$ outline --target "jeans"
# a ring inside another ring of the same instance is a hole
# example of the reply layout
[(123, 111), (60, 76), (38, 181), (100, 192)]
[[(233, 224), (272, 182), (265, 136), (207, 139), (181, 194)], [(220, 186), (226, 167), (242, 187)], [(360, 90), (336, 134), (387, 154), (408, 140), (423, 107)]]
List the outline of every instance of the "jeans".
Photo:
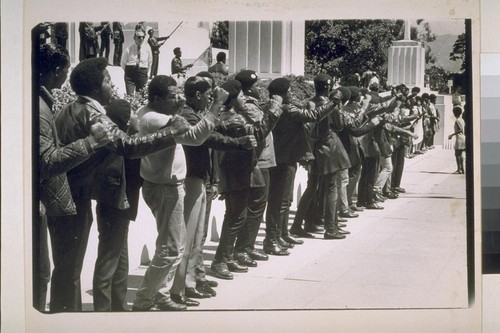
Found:
[(291, 163), (289, 164), (279, 164), (275, 167), (269, 170), (270, 179), (269, 184), (269, 190), (268, 203), (266, 215), (266, 241), (271, 241), (276, 240), (278, 235), (281, 233), (282, 237), (288, 235), (288, 224), (290, 207), (293, 197), (294, 181), (297, 169), (297, 163)]
[(50, 295), (50, 312), (75, 311), (81, 311), (82, 309), (80, 277), (92, 222), (91, 199), (74, 198), (77, 211), (76, 215), (53, 217), (48, 217), (48, 226), (51, 238), (52, 253), (54, 266), (52, 277)]
[(201, 243), (201, 250), (200, 255), (194, 264), (195, 268), (194, 276), (196, 281), (206, 281), (206, 271), (203, 259), (203, 247), (205, 243), (208, 234), (209, 222), (211, 210), (212, 202), (214, 198), (216, 193), (213, 189), (212, 185), (209, 181), (205, 183), (206, 191), (206, 202), (205, 217), (203, 231), (203, 237)]
[(155, 303), (162, 303), (166, 302), (170, 299), (169, 286), (175, 274), (184, 252), (184, 248), (186, 239), (186, 229), (184, 217), (184, 199), (185, 195), (184, 184), (180, 183), (175, 185), (165, 184), (157, 184), (144, 180), (142, 192), (146, 203), (150, 208), (156, 220), (158, 235), (156, 241), (156, 246), (155, 253), (152, 260), (138, 289), (134, 303), (134, 308), (139, 309), (148, 309)]
[(349, 176), (349, 182), (347, 186), (347, 194), (348, 204), (351, 205), (353, 204), (353, 199), (355, 190), (360, 178), (361, 170), (361, 163), (358, 164), (353, 166), (348, 170)]
[(349, 183), (349, 169), (343, 169), (338, 172), (339, 173), (338, 192), (338, 198), (339, 210), (344, 213), (345, 213), (349, 211), (349, 206), (347, 192), (347, 187)]
[(99, 236), (98, 253), (95, 265), (93, 280), (93, 302), (95, 311), (126, 311), (126, 301), (129, 266), (128, 255), (128, 240), (129, 221), (126, 210), (121, 210), (98, 202), (96, 208), (97, 221)]
[(185, 186), (186, 194), (184, 200), (184, 216), (187, 230), (185, 249), (182, 259), (177, 269), (170, 292), (177, 295), (184, 294), (185, 287), (192, 288), (196, 288), (196, 282), (195, 269), (198, 262), (203, 262), (202, 251), (203, 246), (206, 200), (206, 193), (204, 179), (196, 177), (189, 177), (185, 179)]
[(377, 192), (381, 192), (388, 179), (391, 177), (392, 171), (393, 169), (391, 156), (386, 156), (388, 157), (380, 157), (380, 164), (381, 168), (382, 168), (377, 177), (374, 187)]
[(265, 168), (261, 168), (262, 174), (264, 178), (265, 186), (251, 188), (249, 192), (247, 217), (243, 227), (240, 230), (237, 237), (235, 245), (235, 251), (238, 253), (249, 252), (253, 250), (260, 226), (263, 221), (263, 216), (266, 209), (269, 189), (269, 169)]
[(225, 195), (225, 200), (226, 210), (223, 222), (219, 244), (216, 251), (214, 261), (215, 263), (232, 261), (232, 255), (236, 238), (242, 228), (243, 228), (247, 218), (248, 205), (248, 201), (250, 194), (250, 188), (241, 190), (226, 192)]

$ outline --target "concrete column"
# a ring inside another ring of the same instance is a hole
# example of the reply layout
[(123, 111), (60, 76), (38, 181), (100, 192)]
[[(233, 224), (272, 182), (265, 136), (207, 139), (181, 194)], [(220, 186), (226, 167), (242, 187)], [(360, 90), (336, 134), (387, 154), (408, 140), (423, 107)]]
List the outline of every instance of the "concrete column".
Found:
[(388, 51), (388, 84), (393, 85), (404, 84), (410, 87), (418, 86), (420, 87), (424, 87), (425, 56), (425, 50), (418, 41), (395, 41)]
[(252, 69), (260, 73), (262, 77), (276, 77), (288, 74), (303, 75), (304, 71), (304, 53), (305, 31), (305, 22), (279, 21), (238, 21), (240, 22), (229, 22), (229, 51), (228, 64), (230, 68), (230, 72), (238, 72), (242, 69)]

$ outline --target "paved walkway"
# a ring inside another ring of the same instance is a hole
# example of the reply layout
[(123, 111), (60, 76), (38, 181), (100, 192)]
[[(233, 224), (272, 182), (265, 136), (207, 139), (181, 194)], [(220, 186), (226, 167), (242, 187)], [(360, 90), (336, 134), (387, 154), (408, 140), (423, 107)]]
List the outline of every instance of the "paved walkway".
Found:
[[(352, 233), (344, 240), (323, 240), (320, 233), (316, 239), (305, 239), (305, 243), (294, 248), (288, 257), (272, 257), (266, 262), (258, 262), (258, 268), (250, 268), (249, 273), (235, 273), (234, 280), (229, 281), (212, 278), (218, 281), (217, 297), (200, 300), (201, 305), (188, 311), (250, 309), (362, 309), (385, 308), (467, 308), (467, 279), (465, 205), (465, 176), (450, 174), (455, 170), (454, 151), (438, 148), (406, 161), (403, 185), (408, 191), (395, 200), (388, 200), (383, 204), (386, 209), (378, 211), (364, 211), (359, 218), (349, 220), (346, 229)], [(131, 306), (138, 286), (147, 267), (139, 265), (145, 243), (152, 253), (156, 233), (154, 220), (147, 206), (141, 201), (138, 221), (131, 224), (129, 236), (130, 268), (128, 301)], [(97, 247), (97, 231), (94, 223), (82, 274), (82, 290), (85, 311), (92, 311), (91, 282)], [(215, 217), (215, 228), (219, 234), (224, 212), (223, 202), (215, 201), (212, 213)], [(205, 247), (205, 262), (209, 267), (217, 246), (217, 242), (208, 241)], [(297, 193), (305, 188), (306, 173), (300, 167), (296, 180)], [(257, 240), (257, 248), (261, 247), (265, 232), (262, 227)], [(210, 230), (208, 240), (217, 236), (215, 230)]]

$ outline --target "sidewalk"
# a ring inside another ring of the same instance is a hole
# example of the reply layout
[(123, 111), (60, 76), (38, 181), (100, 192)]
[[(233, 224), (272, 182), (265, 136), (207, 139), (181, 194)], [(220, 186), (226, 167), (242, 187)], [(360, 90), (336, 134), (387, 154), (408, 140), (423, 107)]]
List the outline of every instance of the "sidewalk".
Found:
[[(208, 277), (219, 282), (216, 297), (200, 300), (200, 307), (189, 308), (189, 311), (251, 309), (347, 309), (400, 308), (467, 308), (467, 282), (465, 201), (465, 176), (450, 174), (456, 169), (453, 150), (436, 148), (406, 161), (402, 185), (408, 191), (395, 200), (387, 200), (383, 205), (385, 210), (360, 212), (360, 218), (350, 219), (346, 228), (352, 233), (343, 240), (323, 240), (321, 233), (314, 239), (305, 239), (303, 245), (294, 246), (289, 257), (272, 257), (266, 262), (258, 262), (258, 268), (250, 268), (248, 273), (234, 273), (234, 280), (229, 281)], [(138, 287), (147, 267), (140, 265), (145, 246), (153, 253), (156, 234), (154, 219), (146, 204), (141, 202), (137, 222), (132, 222), (129, 234), (130, 267), (128, 301), (130, 308)], [(82, 294), (85, 311), (92, 311), (92, 276), (97, 248), (97, 230), (94, 222), (90, 238), (82, 276)], [(209, 240), (217, 234), (210, 229), (205, 249), (205, 264), (209, 267), (218, 243)], [(223, 202), (215, 200), (212, 213), (219, 235), (224, 211)], [(296, 193), (304, 191), (307, 175), (303, 169), (299, 168), (296, 180)], [(257, 238), (257, 248), (261, 248), (265, 232), (263, 224)], [(291, 210), (296, 209), (296, 197)]]

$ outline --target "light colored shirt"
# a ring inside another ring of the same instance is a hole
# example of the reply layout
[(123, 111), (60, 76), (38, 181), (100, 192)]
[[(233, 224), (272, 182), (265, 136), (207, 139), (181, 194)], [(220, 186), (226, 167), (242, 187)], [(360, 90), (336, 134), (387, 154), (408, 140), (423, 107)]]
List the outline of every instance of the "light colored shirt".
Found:
[[(207, 112), (202, 115), (202, 119), (185, 133), (174, 137), (176, 145), (158, 152), (150, 154), (142, 158), (140, 173), (142, 178), (153, 183), (164, 184), (177, 184), (185, 179), (187, 169), (184, 151), (181, 145), (196, 146), (201, 145), (207, 139), (217, 123), (218, 119), (210, 113)], [(151, 109), (146, 105), (138, 111), (140, 123), (139, 130), (140, 135), (148, 134), (152, 133), (165, 126), (173, 116), (159, 113)]]
[[(128, 47), (125, 51), (122, 57), (121, 62), (121, 66), (124, 70), (126, 66), (136, 66), (138, 62), (138, 49), (135, 43)], [(151, 49), (148, 44), (143, 42), (140, 49), (140, 55), (139, 68), (145, 68), (150, 69), (152, 64), (152, 54)]]

